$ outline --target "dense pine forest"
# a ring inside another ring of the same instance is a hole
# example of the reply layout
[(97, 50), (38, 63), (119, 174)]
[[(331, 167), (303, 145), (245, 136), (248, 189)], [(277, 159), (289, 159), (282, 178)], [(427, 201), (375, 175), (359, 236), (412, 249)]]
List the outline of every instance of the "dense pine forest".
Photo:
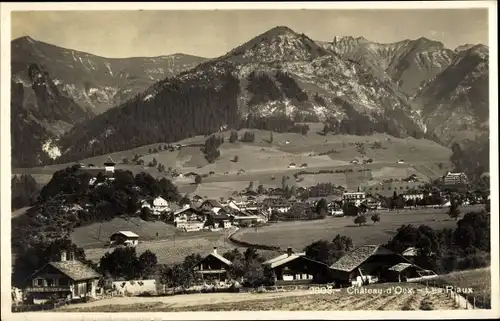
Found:
[[(176, 79), (167, 79), (161, 85), (161, 89), (152, 98), (144, 94), (139, 96), (119, 107), (112, 109), (106, 113), (98, 116), (92, 121), (77, 125), (69, 134), (61, 139), (61, 144), (70, 150), (57, 160), (62, 163), (92, 156), (133, 148), (144, 145), (160, 142), (174, 142), (189, 137), (213, 133), (226, 124), (231, 127), (235, 127), (238, 122), (238, 112), (237, 99), (240, 89), (238, 79), (228, 73), (222, 76), (222, 85), (218, 88), (184, 84)], [(100, 132), (103, 128), (107, 128), (106, 132)]]

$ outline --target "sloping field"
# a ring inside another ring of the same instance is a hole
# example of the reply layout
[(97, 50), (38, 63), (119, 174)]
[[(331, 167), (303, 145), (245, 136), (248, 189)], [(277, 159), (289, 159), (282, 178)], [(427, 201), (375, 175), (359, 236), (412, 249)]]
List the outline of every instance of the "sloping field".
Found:
[(415, 168), (411, 167), (392, 167), (394, 166), (389, 167), (383, 167), (379, 169), (371, 171), (371, 175), (374, 180), (380, 180), (378, 181), (389, 179), (399, 179), (406, 178), (413, 174), (420, 176), (421, 179), (425, 179), (426, 177), (420, 174)]
[(139, 235), (140, 240), (154, 240), (167, 238), (179, 233), (173, 226), (160, 221), (145, 221), (136, 217), (127, 219), (121, 218), (115, 218), (109, 221), (100, 223), (94, 223), (89, 225), (76, 228), (71, 235), (72, 241), (83, 247), (90, 247), (101, 246), (109, 241), (110, 236), (117, 231), (131, 231)]
[[(422, 286), (414, 284), (381, 284), (362, 288), (373, 291), (372, 293), (350, 293), (345, 289), (329, 294), (311, 294), (312, 290), (305, 290), (289, 292), (261, 293), (257, 294), (251, 293), (216, 293), (181, 295), (170, 297), (141, 297), (111, 298), (98, 301), (59, 308), (58, 311), (84, 312), (177, 312), (198, 311), (273, 311), (352, 311), (381, 310), (385, 311), (418, 310), (455, 310), (461, 307), (444, 293), (427, 293)], [(393, 294), (398, 289), (403, 293)], [(388, 293), (388, 288), (392, 288), (392, 293)]]
[(473, 293), (467, 294), (469, 301), (471, 301), (471, 297), (475, 297), (476, 304), (480, 306), (486, 306), (488, 309), (491, 305), (491, 293), (492, 289), (491, 284), (491, 271), (490, 267), (484, 268), (461, 271), (442, 275), (437, 279), (432, 281), (436, 283), (446, 285), (450, 285), (456, 288), (464, 289), (471, 288)]
[[(205, 254), (213, 251), (213, 247), (218, 247), (219, 253), (223, 253), (236, 247), (227, 240), (228, 236), (233, 230), (219, 231), (214, 232), (210, 231), (184, 232), (176, 229), (171, 225), (161, 222), (156, 222), (144, 221), (138, 218), (131, 218), (129, 221), (122, 218), (116, 218), (110, 221), (101, 223), (96, 223), (86, 226), (76, 228), (71, 237), (72, 241), (79, 246), (84, 247), (87, 258), (94, 261), (98, 261), (107, 251), (111, 251), (114, 249), (108, 247), (109, 238), (114, 232), (122, 230), (131, 231), (139, 235), (139, 243), (136, 248), (139, 255), (148, 249), (157, 255), (159, 263), (166, 264), (181, 262), (188, 255), (194, 253)], [(263, 256), (274, 255), (274, 253), (267, 251), (259, 251)]]
[[(324, 220), (310, 221), (281, 222), (262, 227), (256, 231), (253, 229), (241, 229), (233, 235), (234, 239), (254, 244), (262, 244), (286, 248), (290, 246), (297, 250), (301, 250), (311, 243), (322, 239), (327, 240), (331, 240), (338, 234), (351, 237), (355, 246), (359, 246), (367, 244), (381, 244), (385, 243), (395, 234), (396, 230), (404, 224), (410, 224), (418, 226), (423, 224), (436, 229), (456, 227), (456, 221), (449, 218), (447, 213), (447, 209), (439, 210), (411, 210), (399, 213), (393, 212), (380, 213), (380, 222), (375, 224), (371, 222), (369, 217), (366, 225), (358, 226), (353, 223), (353, 217), (328, 217)], [(469, 209), (466, 211), (471, 211), (474, 209)]]
[(306, 187), (315, 185), (319, 183), (324, 183), (328, 182), (345, 187), (347, 187), (347, 181), (345, 173), (339, 173), (337, 174), (312, 174), (300, 175), (301, 181), (297, 183), (297, 187), (298, 186)]
[[(451, 150), (431, 141), (411, 138), (399, 139), (383, 134), (367, 136), (333, 135), (321, 135), (312, 130), (306, 135), (291, 133), (273, 133), (273, 142), (269, 144), (270, 132), (261, 130), (247, 130), (255, 133), (255, 142), (251, 143), (237, 142), (233, 144), (229, 142), (230, 131), (218, 133), (225, 137), (225, 143), (220, 147), (221, 157), (213, 164), (208, 164), (198, 147), (187, 147), (172, 152), (162, 150), (157, 153), (149, 154), (149, 149), (157, 149), (167, 144), (161, 143), (144, 146), (137, 148), (82, 160), (86, 164), (100, 165), (110, 156), (118, 163), (124, 158), (131, 160), (135, 154), (142, 154), (146, 165), (155, 157), (159, 163), (183, 173), (192, 171), (202, 174), (212, 171), (216, 173), (206, 181), (239, 181), (241, 177), (247, 181), (258, 179), (244, 176), (261, 175), (268, 176), (294, 173), (303, 169), (287, 169), (291, 162), (299, 166), (305, 162), (308, 166), (308, 170), (317, 169), (333, 169), (354, 166), (347, 163), (355, 158), (372, 158), (374, 163), (369, 166), (375, 167), (379, 164), (391, 167), (403, 168), (416, 167), (418, 171), (422, 170), (424, 176), (443, 174), (448, 167)], [(71, 164), (62, 164), (26, 169), (13, 169), (13, 173), (26, 173), (37, 174), (36, 179), (42, 183), (46, 183), (54, 172)], [(155, 169), (141, 166), (118, 164), (117, 168), (127, 169), (135, 172), (146, 171), (155, 176), (164, 176)], [(207, 137), (198, 136), (178, 142), (182, 144), (203, 144)], [(405, 160), (405, 164), (395, 164), (401, 158)], [(358, 148), (355, 143), (363, 143), (363, 149)], [(235, 175), (240, 169), (246, 172), (241, 175)], [(246, 130), (241, 130), (238, 134), (241, 138)], [(232, 161), (236, 155), (240, 159), (236, 162)], [(334, 150), (334, 153), (319, 155)], [(376, 148), (372, 148), (375, 143), (380, 145)], [(227, 171), (231, 175), (224, 175)]]

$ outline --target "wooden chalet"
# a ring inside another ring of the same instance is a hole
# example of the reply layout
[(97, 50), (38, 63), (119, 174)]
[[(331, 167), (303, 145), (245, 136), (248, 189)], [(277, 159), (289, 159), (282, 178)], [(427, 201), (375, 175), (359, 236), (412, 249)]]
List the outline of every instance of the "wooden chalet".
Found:
[(220, 202), (214, 199), (211, 199), (204, 201), (201, 205), (199, 209), (202, 211), (218, 213), (219, 211), (223, 209), (223, 205), (220, 204)]
[(110, 236), (110, 243), (114, 245), (136, 246), (138, 243), (139, 236), (136, 234), (130, 231), (118, 231)]
[(69, 253), (69, 260), (66, 256), (66, 252), (62, 252), (59, 261), (50, 262), (46, 264), (27, 278), (26, 285), (24, 289), (24, 293), (29, 303), (42, 304), (50, 300), (57, 299), (64, 299), (68, 300), (77, 299), (85, 297), (97, 297), (96, 289), (98, 280), (101, 276), (95, 270), (81, 262), (73, 259), (72, 253)]
[(286, 253), (264, 262), (263, 264), (268, 266), (274, 271), (274, 282), (276, 285), (299, 284), (322, 283), (329, 279), (329, 268), (326, 264), (311, 259), (305, 256), (305, 253), (294, 253), (291, 248), (288, 248)]
[[(397, 265), (401, 263), (407, 263), (413, 266), (413, 263), (408, 260), (401, 255), (387, 249), (380, 245), (366, 245), (357, 248), (342, 257), (330, 266), (332, 273), (332, 277), (338, 285), (359, 285), (383, 281), (394, 280), (394, 271), (398, 271), (402, 266)], [(416, 270), (423, 270), (416, 266)], [(405, 269), (409, 267), (405, 265)]]
[(204, 257), (200, 262), (195, 265), (194, 270), (196, 274), (198, 274), (203, 282), (210, 281), (225, 281), (229, 278), (228, 271), (232, 265), (232, 262), (231, 262), (222, 256), (217, 253), (217, 247), (214, 248), (213, 252)]

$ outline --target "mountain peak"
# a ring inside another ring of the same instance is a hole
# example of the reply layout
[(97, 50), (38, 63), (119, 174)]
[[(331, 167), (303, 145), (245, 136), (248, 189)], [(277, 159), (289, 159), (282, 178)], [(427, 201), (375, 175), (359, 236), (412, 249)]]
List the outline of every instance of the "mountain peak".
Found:
[(263, 34), (265, 34), (271, 36), (285, 35), (289, 34), (293, 35), (297, 35), (297, 33), (290, 28), (286, 26), (277, 26), (275, 27), (270, 29)]
[(420, 38), (414, 40), (414, 42), (417, 46), (426, 47), (444, 48), (444, 44), (441, 42), (424, 37), (420, 37)]
[(230, 53), (220, 58), (226, 58), (238, 62), (265, 62), (288, 61), (300, 61), (313, 59), (328, 54), (326, 50), (304, 34), (299, 34), (288, 27), (284, 26), (277, 26), (253, 38), (247, 42), (229, 52)]
[(33, 43), (38, 42), (27, 34), (26, 36), (20, 37), (13, 40), (12, 39), (12, 43), (16, 43), (23, 42)]

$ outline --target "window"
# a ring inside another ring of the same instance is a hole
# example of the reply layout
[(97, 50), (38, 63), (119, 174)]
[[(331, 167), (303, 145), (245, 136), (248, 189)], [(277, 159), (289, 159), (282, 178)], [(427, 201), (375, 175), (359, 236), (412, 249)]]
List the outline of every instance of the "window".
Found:
[(35, 284), (37, 285), (35, 286), (44, 286), (44, 279), (37, 279)]
[(65, 286), (69, 285), (69, 280), (66, 278), (60, 278), (59, 281), (59, 286)]
[(54, 286), (54, 279), (48, 278), (50, 279), (45, 280), (47, 281), (47, 286), (50, 287)]

